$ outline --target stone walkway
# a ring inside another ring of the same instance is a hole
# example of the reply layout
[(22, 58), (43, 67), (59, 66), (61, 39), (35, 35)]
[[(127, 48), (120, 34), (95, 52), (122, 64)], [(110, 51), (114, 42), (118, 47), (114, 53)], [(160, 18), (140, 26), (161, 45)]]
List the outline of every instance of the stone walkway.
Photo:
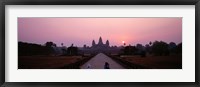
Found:
[(104, 69), (104, 66), (105, 62), (108, 62), (110, 66), (110, 69), (123, 69), (125, 68), (113, 60), (109, 57), (102, 53), (100, 53), (98, 54), (94, 57), (92, 58), (87, 62), (80, 67), (82, 69), (86, 69), (88, 65), (91, 66), (91, 69)]

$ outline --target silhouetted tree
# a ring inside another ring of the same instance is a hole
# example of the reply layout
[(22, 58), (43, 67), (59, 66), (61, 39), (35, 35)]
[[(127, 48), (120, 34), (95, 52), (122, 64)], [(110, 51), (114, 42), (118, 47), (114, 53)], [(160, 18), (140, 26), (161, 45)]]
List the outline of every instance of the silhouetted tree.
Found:
[(179, 43), (176, 48), (176, 53), (181, 54), (182, 54), (182, 43)]
[(151, 40), (149, 43), (150, 47), (152, 44)]
[(126, 46), (124, 49), (124, 54), (127, 55), (132, 55), (137, 53), (138, 49), (134, 46)]
[(45, 45), (46, 46), (48, 50), (48, 54), (53, 54), (54, 52), (53, 46), (55, 46), (55, 44), (54, 43), (50, 41), (51, 42), (46, 42)]
[(168, 44), (162, 41), (158, 42), (160, 41), (155, 41), (152, 46), (152, 52), (156, 55), (161, 55), (159, 56), (164, 55), (169, 55)]
[(177, 47), (175, 43), (174, 42), (170, 42), (169, 44), (169, 48), (168, 46), (170, 54), (176, 54), (176, 49)]
[(55, 44), (52, 42), (46, 42), (45, 45), (47, 47), (51, 47)]
[(67, 51), (68, 55), (77, 55), (78, 53), (78, 48), (76, 47), (71, 47), (73, 46), (69, 47), (68, 47)]
[(137, 44), (136, 47), (138, 49), (141, 51), (144, 50), (144, 46), (141, 44)]
[(152, 53), (152, 50), (150, 45), (148, 44), (146, 44), (145, 47), (146, 52), (150, 54)]
[(28, 43), (22, 42), (18, 42), (18, 52), (19, 56), (24, 56), (39, 55), (49, 55), (51, 50), (53, 49), (51, 49), (47, 46), (43, 46), (38, 44)]
[(83, 47), (86, 48), (87, 46), (85, 43)]

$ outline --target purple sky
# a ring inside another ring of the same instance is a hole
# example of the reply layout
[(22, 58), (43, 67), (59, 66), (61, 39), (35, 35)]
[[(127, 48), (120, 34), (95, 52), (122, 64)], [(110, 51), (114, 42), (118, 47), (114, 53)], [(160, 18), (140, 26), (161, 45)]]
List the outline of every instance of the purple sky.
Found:
[(129, 44), (134, 45), (138, 43), (140, 43), (144, 45), (152, 41), (158, 40), (159, 41), (161, 40), (167, 42), (167, 43), (172, 42), (178, 43), (182, 42), (182, 18), (31, 18), (27, 17), (29, 18), (18, 18), (18, 40), (20, 41), (32, 43), (43, 44), (48, 41), (52, 41), (55, 43), (59, 46), (60, 46), (62, 42), (67, 47), (71, 45), (72, 43), (76, 46), (83, 46), (85, 43), (87, 46), (91, 46), (93, 39), (97, 43), (100, 36), (102, 37), (104, 44), (108, 38), (109, 42), (110, 40), (110, 45), (115, 45), (119, 46), (122, 45), (122, 40), (123, 42), (124, 40), (127, 45)]

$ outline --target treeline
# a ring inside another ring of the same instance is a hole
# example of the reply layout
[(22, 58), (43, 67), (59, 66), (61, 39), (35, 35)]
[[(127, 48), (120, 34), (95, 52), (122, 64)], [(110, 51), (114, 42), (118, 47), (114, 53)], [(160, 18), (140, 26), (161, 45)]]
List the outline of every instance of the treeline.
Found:
[(168, 55), (173, 55), (182, 54), (182, 43), (176, 44), (174, 42), (170, 42), (169, 44), (165, 42), (161, 41), (156, 41), (152, 43), (151, 41), (148, 45), (147, 43), (144, 47), (142, 44), (138, 44), (135, 46), (130, 46), (132, 45), (126, 46), (122, 49), (122, 50), (123, 53), (121, 54), (126, 55), (141, 55), (143, 57), (147, 56), (145, 55), (147, 54), (159, 56)]
[(21, 56), (37, 55), (49, 55), (51, 53), (52, 49), (51, 47), (39, 45), (37, 44), (28, 43), (22, 42), (18, 42), (18, 55)]
[(61, 48), (62, 52), (62, 55), (65, 55), (63, 56), (67, 55), (68, 56), (79, 55), (78, 52), (78, 47), (74, 47), (72, 43), (72, 45), (70, 47), (66, 48), (67, 47)]
[[(78, 53), (78, 49), (77, 47), (73, 47), (73, 44), (72, 46), (67, 48), (65, 47), (58, 48), (55, 43), (51, 42), (47, 42), (43, 45), (30, 43), (22, 42), (18, 42), (18, 55), (21, 56), (26, 56), (41, 55), (58, 55), (56, 54), (65, 55), (77, 55)], [(61, 51), (58, 51), (59, 50)]]

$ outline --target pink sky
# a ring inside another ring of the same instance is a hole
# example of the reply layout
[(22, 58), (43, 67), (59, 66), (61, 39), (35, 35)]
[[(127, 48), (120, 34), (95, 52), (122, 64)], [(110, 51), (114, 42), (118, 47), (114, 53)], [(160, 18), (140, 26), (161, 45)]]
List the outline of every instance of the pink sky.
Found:
[(122, 40), (123, 42), (124, 40), (127, 45), (129, 44), (134, 45), (138, 43), (140, 43), (144, 45), (152, 41), (158, 40), (159, 41), (164, 41), (168, 43), (171, 42), (179, 43), (182, 42), (182, 18), (32, 18), (26, 17), (28, 18), (18, 18), (18, 40), (20, 41), (32, 43), (43, 44), (48, 41), (51, 41), (55, 43), (59, 46), (60, 46), (62, 42), (67, 47), (71, 45), (72, 43), (76, 46), (82, 47), (85, 43), (87, 46), (91, 46), (93, 39), (97, 43), (100, 36), (102, 37), (104, 43), (108, 40), (110, 41), (110, 45), (116, 45), (118, 46), (122, 45)]

